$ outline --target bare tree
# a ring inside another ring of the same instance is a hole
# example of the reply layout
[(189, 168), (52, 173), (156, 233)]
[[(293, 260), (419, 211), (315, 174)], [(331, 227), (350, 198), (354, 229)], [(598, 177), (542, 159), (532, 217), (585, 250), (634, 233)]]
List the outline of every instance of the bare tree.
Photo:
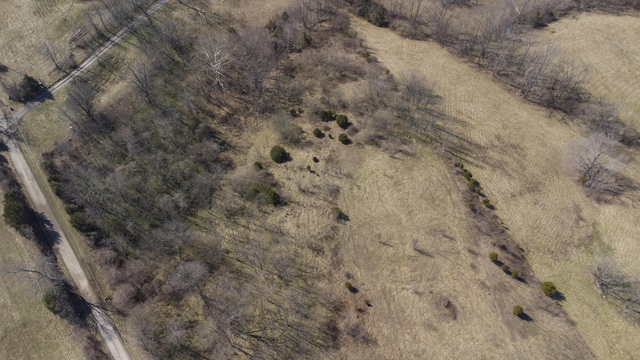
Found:
[(636, 322), (640, 322), (640, 282), (630, 278), (623, 273), (616, 263), (615, 258), (610, 256), (599, 256), (592, 270), (596, 287), (602, 296), (610, 300), (615, 304), (620, 307), (624, 314)]
[(227, 42), (216, 39), (212, 37), (203, 44), (201, 52), (204, 56), (204, 61), (206, 65), (204, 71), (214, 78), (214, 83), (218, 85), (222, 88), (224, 88), (224, 80), (230, 64), (230, 59)]
[(96, 118), (96, 100), (97, 92), (93, 86), (87, 82), (82, 80), (75, 80), (69, 90), (66, 102), (67, 109), (76, 113), (80, 113), (92, 120)]
[(152, 63), (141, 61), (128, 66), (131, 75), (131, 79), (133, 83), (144, 96), (145, 99), (149, 105), (154, 105), (155, 101), (155, 92), (154, 87), (152, 81), (157, 69)]
[(422, 74), (414, 71), (412, 72), (406, 73), (401, 76), (400, 80), (403, 86), (403, 95), (408, 101), (412, 105), (417, 109), (421, 107), (427, 103), (433, 95), (433, 91), (429, 85), (429, 80)]
[(618, 143), (602, 133), (592, 133), (588, 139), (581, 139), (573, 143), (570, 148), (573, 165), (582, 184), (587, 188), (591, 195), (600, 198), (605, 195), (620, 195), (633, 188), (628, 179), (620, 173), (624, 166), (623, 162), (624, 156), (612, 156)]
[(547, 70), (551, 65), (556, 56), (558, 51), (555, 47), (549, 46), (535, 47), (531, 46), (525, 50), (525, 55), (522, 55), (524, 60), (522, 68), (520, 72), (522, 73), (520, 92), (524, 99), (528, 99), (534, 90), (543, 84)]
[(71, 70), (78, 66), (72, 53), (69, 49), (65, 50), (54, 44), (46, 44), (44, 50), (45, 54), (53, 63), (58, 70), (68, 74), (70, 70)]

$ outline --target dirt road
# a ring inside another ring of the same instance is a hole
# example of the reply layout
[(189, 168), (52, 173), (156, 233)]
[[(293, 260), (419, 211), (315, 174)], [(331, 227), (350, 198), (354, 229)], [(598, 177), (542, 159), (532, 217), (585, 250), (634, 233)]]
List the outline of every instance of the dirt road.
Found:
[[(13, 141), (8, 141), (9, 154), (11, 162), (15, 169), (17, 177), (22, 184), (33, 205), (35, 211), (44, 214), (51, 223), (53, 230), (60, 236), (57, 240), (56, 249), (59, 257), (67, 270), (68, 275), (77, 288), (80, 294), (89, 302), (93, 304), (98, 304), (102, 301), (97, 296), (73, 249), (61, 228), (60, 223), (52, 209), (49, 205), (18, 145)], [(46, 93), (18, 110), (8, 119), (0, 118), (5, 128), (9, 125), (15, 126), (22, 117), (31, 109), (51, 95), (55, 93), (81, 74), (99, 58), (126, 36), (131, 31), (129, 26), (115, 34), (102, 46), (91, 55), (76, 69), (67, 76), (51, 86)], [(119, 333), (103, 310), (92, 306), (92, 313), (104, 342), (112, 358), (116, 360), (131, 360), (131, 357)], [(169, 2), (169, 0), (160, 0), (150, 7), (146, 14), (151, 15)], [(144, 21), (147, 15), (136, 18), (134, 24)], [(59, 221), (69, 221), (66, 218)]]

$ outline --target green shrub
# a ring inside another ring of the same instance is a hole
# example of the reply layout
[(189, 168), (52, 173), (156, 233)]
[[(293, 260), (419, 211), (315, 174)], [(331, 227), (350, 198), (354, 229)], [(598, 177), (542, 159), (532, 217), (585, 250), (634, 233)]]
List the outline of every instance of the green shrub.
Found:
[(314, 136), (318, 138), (322, 138), (324, 135), (322, 131), (318, 128), (315, 128), (312, 133), (313, 133)]
[(4, 212), (3, 216), (6, 223), (13, 228), (18, 228), (29, 223), (30, 210), (24, 198), (20, 192), (13, 190), (7, 192), (4, 197), (3, 206), (4, 204)]
[(78, 205), (70, 203), (64, 205), (65, 212), (70, 215), (74, 214), (81, 211), (82, 210)]
[(306, 168), (308, 171), (311, 171), (311, 166), (309, 165), (307, 165)]
[(345, 221), (350, 219), (349, 218), (348, 215), (343, 212), (339, 207), (333, 207), (332, 210), (332, 214), (335, 220), (341, 221)]
[(281, 203), (281, 198), (274, 188), (268, 188), (265, 194), (268, 203), (275, 206)]
[(464, 171), (463, 175), (468, 181), (470, 181), (473, 176), (471, 172), (467, 170), (465, 170), (465, 173)]
[(523, 313), (524, 312), (522, 306), (518, 304), (517, 304), (513, 306), (512, 310), (513, 314), (517, 316), (521, 316)]
[(320, 160), (316, 157), (312, 157), (314, 158), (312, 159), (314, 163), (318, 163), (319, 161)]
[(292, 117), (296, 117), (299, 116), (296, 110), (297, 109), (292, 108), (291, 110), (290, 108), (290, 114)]
[(95, 231), (95, 227), (90, 221), (87, 215), (83, 212), (78, 212), (71, 214), (69, 218), (71, 225), (79, 231), (84, 233), (88, 233), (94, 231)]
[(475, 203), (473, 202), (468, 202), (468, 204), (467, 204), (469, 208), (472, 212), (475, 212), (476, 210)]
[(348, 281), (344, 283), (345, 288), (349, 289), (353, 287), (352, 285), (353, 284)]
[(343, 144), (348, 144), (350, 143), (350, 139), (349, 138), (345, 133), (341, 133), (338, 137), (338, 141), (339, 141)]
[(506, 272), (505, 273), (509, 271), (509, 266), (508, 266), (505, 264), (504, 263), (501, 267), (502, 271)]
[(490, 261), (494, 263), (497, 262), (498, 258), (498, 256), (497, 252), (493, 252), (489, 254), (489, 257)]
[(558, 292), (556, 285), (552, 282), (548, 281), (541, 283), (541, 288), (544, 293), (549, 297), (551, 297), (555, 296)]
[(336, 122), (340, 128), (345, 129), (346, 129), (351, 125), (346, 115), (338, 115), (336, 118)]
[(336, 113), (330, 110), (321, 110), (316, 113), (321, 119), (323, 121), (327, 122), (336, 120)]
[(52, 312), (54, 312), (55, 307), (56, 303), (56, 298), (55, 294), (51, 292), (48, 292), (44, 294), (43, 299), (44, 304), (46, 308)]
[(514, 270), (511, 272), (511, 276), (514, 278), (518, 278), (519, 274), (520, 273), (516, 270)]
[(289, 158), (289, 156), (284, 148), (278, 145), (275, 145), (270, 151), (270, 156), (273, 161), (277, 163), (282, 163), (286, 162)]
[(263, 169), (263, 165), (259, 162), (257, 161), (253, 163), (254, 168), (258, 170), (262, 170)]
[(482, 202), (487, 208), (491, 208), (492, 206), (489, 199), (486, 198), (482, 200)]

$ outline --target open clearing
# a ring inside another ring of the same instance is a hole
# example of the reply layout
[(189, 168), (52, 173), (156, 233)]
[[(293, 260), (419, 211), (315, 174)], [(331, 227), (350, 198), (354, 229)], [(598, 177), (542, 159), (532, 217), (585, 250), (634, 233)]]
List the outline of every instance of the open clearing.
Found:
[(552, 24), (543, 33), (542, 37), (550, 43), (557, 44), (567, 54), (581, 59), (589, 68), (587, 87), (593, 94), (615, 105), (619, 110), (624, 121), (633, 125), (637, 129), (640, 125), (640, 45), (638, 38), (640, 31), (640, 14), (629, 13), (620, 15), (616, 15), (604, 13), (582, 13), (574, 17), (566, 18)]
[(83, 353), (72, 330), (71, 326), (45, 308), (42, 301), (43, 291), (38, 285), (36, 276), (24, 274), (14, 274), (8, 273), (19, 267), (38, 270), (41, 266), (33, 260), (40, 256), (37, 249), (0, 220), (0, 359), (83, 359)]
[(10, 75), (23, 74), (28, 74), (42, 81), (46, 84), (50, 84), (60, 77), (53, 64), (47, 57), (44, 50), (46, 44), (63, 48), (69, 48), (69, 40), (78, 31), (82, 12), (87, 5), (84, 3), (71, 0), (5, 0), (0, 2), (0, 64), (6, 65), (10, 70)]
[[(365, 40), (379, 60), (397, 76), (411, 70), (421, 71), (432, 81), (438, 94), (444, 98), (444, 112), (461, 120), (462, 124), (455, 131), (472, 143), (473, 157), (464, 162), (482, 185), (514, 239), (522, 246), (535, 273), (541, 281), (551, 280), (556, 282), (566, 298), (563, 306), (574, 321), (581, 335), (598, 358), (631, 358), (640, 352), (640, 345), (636, 340), (640, 335), (640, 328), (622, 319), (614, 308), (604, 302), (595, 289), (590, 273), (594, 252), (611, 249), (622, 258), (625, 264), (631, 265), (631, 257), (640, 251), (640, 245), (635, 238), (640, 222), (640, 212), (626, 204), (598, 205), (587, 198), (577, 182), (565, 175), (561, 166), (567, 145), (580, 136), (576, 130), (549, 116), (547, 111), (526, 103), (516, 95), (470, 65), (460, 60), (435, 43), (404, 39), (388, 30), (374, 27), (359, 19), (352, 19), (355, 28)], [(483, 332), (487, 322), (481, 323), (481, 327), (464, 329), (470, 333)], [(436, 205), (428, 208), (439, 215), (447, 209)], [(406, 205), (415, 195), (396, 210), (407, 209)], [(421, 176), (423, 182), (433, 182), (431, 178)], [(575, 343), (567, 342), (566, 347), (573, 347)], [(387, 286), (388, 280), (377, 286)], [(438, 191), (447, 193), (445, 186)], [(456, 268), (469, 266), (462, 263)]]

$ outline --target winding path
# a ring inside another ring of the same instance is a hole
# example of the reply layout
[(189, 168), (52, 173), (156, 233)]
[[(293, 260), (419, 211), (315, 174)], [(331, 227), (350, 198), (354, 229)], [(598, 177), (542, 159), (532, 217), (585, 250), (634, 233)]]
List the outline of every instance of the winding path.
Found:
[[(60, 222), (69, 220), (67, 218), (57, 219), (55, 213), (47, 202), (45, 197), (19, 147), (14, 140), (7, 143), (10, 158), (18, 177), (31, 201), (35, 211), (44, 214), (50, 220), (53, 230), (59, 235), (56, 246), (59, 257), (80, 294), (91, 304), (99, 304), (101, 301), (96, 294), (73, 249), (63, 231)], [(126, 27), (114, 35), (91, 55), (71, 73), (51, 86), (46, 93), (15, 111), (9, 119), (0, 118), (1, 125), (17, 125), (19, 121), (26, 113), (48, 97), (58, 91), (81, 74), (129, 33), (131, 27)], [(104, 342), (112, 358), (116, 360), (132, 360), (124, 342), (116, 328), (104, 311), (93, 305), (92, 313)], [(147, 14), (151, 15), (169, 2), (169, 0), (159, 0), (148, 9)], [(147, 15), (141, 15), (133, 23), (134, 25), (143, 22)]]

